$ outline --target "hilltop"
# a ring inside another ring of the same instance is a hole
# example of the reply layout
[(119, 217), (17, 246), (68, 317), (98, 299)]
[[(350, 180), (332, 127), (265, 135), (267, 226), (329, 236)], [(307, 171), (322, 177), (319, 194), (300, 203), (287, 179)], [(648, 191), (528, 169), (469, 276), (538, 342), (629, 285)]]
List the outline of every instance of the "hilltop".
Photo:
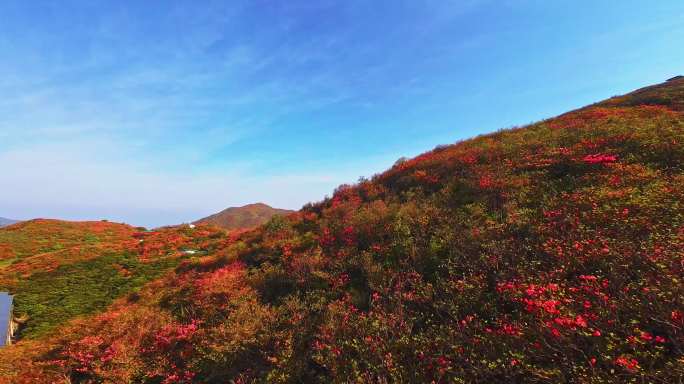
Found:
[(169, 383), (278, 382), (437, 382), (530, 383), (679, 382), (684, 375), (682, 363), (684, 312), (681, 253), (684, 244), (684, 79), (676, 79), (520, 128), (501, 131), (430, 151), (361, 182), (338, 187), (333, 196), (287, 216), (277, 216), (258, 228), (217, 240), (205, 256), (184, 260), (176, 268), (132, 294), (117, 300), (101, 314), (73, 320), (48, 337), (23, 342), (0, 351), (0, 370), (13, 382), (50, 382), (67, 378), (74, 383), (119, 382)]
[(220, 212), (199, 220), (194, 224), (201, 224), (203, 223), (212, 224), (224, 229), (228, 230), (247, 229), (256, 227), (265, 223), (275, 216), (278, 215), (284, 216), (292, 213), (295, 211), (273, 208), (266, 204), (260, 203), (256, 203), (238, 207), (230, 207)]

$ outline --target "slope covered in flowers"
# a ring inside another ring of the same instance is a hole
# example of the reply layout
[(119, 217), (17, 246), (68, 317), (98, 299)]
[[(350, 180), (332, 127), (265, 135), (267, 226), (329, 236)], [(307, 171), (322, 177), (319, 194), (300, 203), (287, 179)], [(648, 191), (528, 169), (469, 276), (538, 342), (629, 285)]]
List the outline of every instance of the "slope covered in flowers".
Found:
[(95, 222), (72, 222), (44, 219), (37, 219), (19, 223), (5, 228), (0, 229), (0, 262), (3, 267), (7, 267), (37, 256), (67, 250), (73, 248), (87, 248), (105, 245), (118, 244), (129, 238), (137, 230), (127, 225), (103, 221)]
[(401, 161), (386, 172), (352, 186), (340, 186), (332, 197), (285, 218), (276, 218), (260, 228), (221, 240), (208, 255), (183, 262), (171, 273), (115, 303), (103, 314), (66, 325), (60, 335), (24, 343), (0, 352), (0, 360), (12, 364), (3, 372), (15, 382), (126, 382), (149, 383), (301, 382), (572, 383), (632, 382), (672, 383), (684, 378), (684, 290), (682, 269), (684, 264), (684, 81), (678, 79), (521, 128), (503, 131), (437, 149), (413, 159)]
[(176, 266), (186, 257), (185, 248), (207, 253), (213, 249), (211, 245), (226, 235), (221, 230), (204, 226), (193, 229), (186, 227), (168, 228), (152, 232), (142, 232), (128, 225), (105, 222), (73, 222), (40, 219), (22, 223), (0, 230), (0, 289), (15, 294), (15, 315), (20, 322), (19, 337), (23, 339), (33, 338), (50, 333), (54, 328), (75, 317), (90, 314), (103, 309), (115, 299), (138, 288)]

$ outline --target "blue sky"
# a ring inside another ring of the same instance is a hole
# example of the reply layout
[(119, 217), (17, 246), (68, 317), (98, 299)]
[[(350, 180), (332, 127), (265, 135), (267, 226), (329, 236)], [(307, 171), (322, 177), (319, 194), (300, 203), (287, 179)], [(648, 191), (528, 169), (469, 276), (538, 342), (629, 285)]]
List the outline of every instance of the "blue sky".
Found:
[(414, 156), (433, 147), (503, 128), (528, 123), (684, 73), (684, 3), (680, 1), (507, 1), (503, 0), (281, 1), (4, 1), (0, 2), (0, 216), (15, 218), (50, 217), (79, 220), (104, 218), (148, 227), (189, 221), (228, 207), (258, 201), (293, 209), (331, 193), (336, 186), (385, 170), (400, 156)]

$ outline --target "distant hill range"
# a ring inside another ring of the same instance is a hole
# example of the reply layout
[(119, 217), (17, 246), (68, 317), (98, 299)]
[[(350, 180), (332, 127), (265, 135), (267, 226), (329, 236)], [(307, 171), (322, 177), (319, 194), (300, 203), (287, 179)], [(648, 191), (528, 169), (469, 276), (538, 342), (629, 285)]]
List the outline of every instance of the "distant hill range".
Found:
[(10, 225), (18, 222), (18, 221), (0, 217), (0, 227), (2, 227)]
[(218, 213), (196, 221), (195, 224), (204, 223), (213, 224), (219, 227), (230, 230), (252, 228), (264, 224), (274, 216), (279, 215), (287, 215), (295, 211), (290, 210), (274, 208), (262, 203), (256, 203), (238, 207), (230, 207)]

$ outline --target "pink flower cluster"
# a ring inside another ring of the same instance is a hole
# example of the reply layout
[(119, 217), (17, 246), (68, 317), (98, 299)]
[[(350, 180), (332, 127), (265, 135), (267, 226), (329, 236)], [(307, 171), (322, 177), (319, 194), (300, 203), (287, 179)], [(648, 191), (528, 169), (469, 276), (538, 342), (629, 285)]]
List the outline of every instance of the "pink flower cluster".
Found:
[(585, 163), (592, 164), (599, 164), (616, 162), (618, 158), (617, 157), (616, 155), (598, 154), (593, 154), (591, 155), (587, 155), (582, 159)]

